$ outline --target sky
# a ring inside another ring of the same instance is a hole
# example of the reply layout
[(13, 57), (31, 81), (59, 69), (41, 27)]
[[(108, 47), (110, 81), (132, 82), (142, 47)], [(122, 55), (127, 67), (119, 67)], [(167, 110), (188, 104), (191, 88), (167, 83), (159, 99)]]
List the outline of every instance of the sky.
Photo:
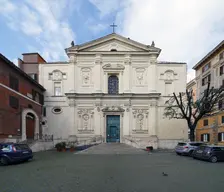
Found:
[(150, 44), (154, 40), (155, 46), (163, 49), (158, 60), (165, 61), (186, 62), (188, 66), (188, 81), (194, 78), (194, 71), (192, 67), (213, 48), (224, 39), (224, 0), (168, 0), (70, 0), (0, 0), (0, 52), (17, 65), (17, 58), (21, 58), (22, 53), (37, 52), (43, 56), (48, 62), (57, 61), (68, 61), (64, 49), (70, 46), (72, 40), (76, 44), (80, 44), (103, 36), (111, 33), (113, 29), (109, 26), (114, 22), (119, 26), (116, 29), (116, 33), (140, 42), (144, 44)]

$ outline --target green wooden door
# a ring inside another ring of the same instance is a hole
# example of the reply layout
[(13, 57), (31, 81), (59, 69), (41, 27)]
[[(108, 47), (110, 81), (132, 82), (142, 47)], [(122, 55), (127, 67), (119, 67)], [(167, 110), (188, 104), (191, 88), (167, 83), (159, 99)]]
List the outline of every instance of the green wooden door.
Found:
[(107, 137), (106, 141), (109, 142), (120, 142), (120, 116), (118, 115), (108, 115), (107, 118), (107, 129), (106, 131)]

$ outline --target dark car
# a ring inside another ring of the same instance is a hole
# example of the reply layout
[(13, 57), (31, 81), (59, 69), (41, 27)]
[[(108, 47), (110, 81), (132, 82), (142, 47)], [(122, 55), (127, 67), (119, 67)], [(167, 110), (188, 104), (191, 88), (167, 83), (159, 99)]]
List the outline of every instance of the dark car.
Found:
[(198, 147), (192, 154), (193, 158), (198, 159), (207, 160), (211, 162), (216, 163), (218, 161), (224, 161), (224, 146), (202, 146)]
[(5, 165), (7, 165), (11, 163), (21, 162), (30, 160), (33, 158), (33, 154), (32, 151), (27, 144), (8, 143), (0, 143), (0, 164)]

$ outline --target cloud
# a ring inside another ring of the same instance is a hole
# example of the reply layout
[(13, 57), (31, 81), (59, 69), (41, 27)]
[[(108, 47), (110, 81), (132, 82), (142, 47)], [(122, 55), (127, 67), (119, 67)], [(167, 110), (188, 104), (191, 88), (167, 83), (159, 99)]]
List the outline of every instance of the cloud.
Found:
[(111, 6), (111, 1), (91, 0), (101, 13), (103, 16), (111, 13), (116, 10), (116, 24), (118, 24), (118, 31), (123, 35), (145, 44), (151, 44), (152, 40), (154, 40), (157, 47), (161, 48), (162, 50), (159, 60), (177, 61), (188, 62), (189, 77), (192, 77), (192, 72), (191, 68), (215, 46), (224, 39), (224, 27), (223, 23), (224, 19), (224, 13), (223, 9), (224, 5), (224, 0), (213, 0), (215, 1), (207, 0), (168, 0), (128, 0), (124, 1), (120, 0), (121, 4), (114, 5), (114, 7)]
[(100, 32), (105, 30), (109, 25), (103, 23), (99, 23), (95, 20), (93, 18), (89, 18), (85, 23), (86, 27), (87, 25), (88, 27), (92, 33), (96, 34)]
[(224, 24), (223, 26), (224, 14), (223, 9), (224, 5), (224, 1), (220, 0), (211, 1), (209, 0), (196, 0), (198, 1), (190, 0), (187, 1), (183, 0), (172, 0), (168, 1), (162, 0), (158, 1), (154, 0), (139, 0), (141, 1), (132, 0), (131, 5), (124, 11), (123, 34), (141, 42), (148, 44), (153, 40), (155, 41), (157, 47), (162, 48), (162, 53), (160, 59), (162, 60), (183, 61), (188, 63), (188, 68), (190, 68), (208, 52), (223, 39), (224, 35)]
[(119, 0), (110, 0), (106, 1), (102, 0), (88, 0), (99, 10), (101, 18), (110, 15), (108, 14), (113, 14), (115, 12), (119, 9), (124, 8), (122, 7), (127, 6), (128, 2), (129, 1)]
[(27, 0), (19, 2), (13, 1), (0, 0), (1, 5), (0, 12), (6, 19), (6, 21), (9, 27), (35, 39), (37, 43), (37, 50), (41, 50), (41, 54), (46, 56), (45, 60), (59, 60), (62, 58), (66, 58), (65, 54), (64, 49), (69, 46), (72, 40), (75, 40), (75, 36), (68, 21), (68, 17), (70, 13), (71, 8), (67, 8), (68, 6), (75, 5), (75, 1), (69, 0), (65, 1), (53, 0), (55, 1), (35, 0)]

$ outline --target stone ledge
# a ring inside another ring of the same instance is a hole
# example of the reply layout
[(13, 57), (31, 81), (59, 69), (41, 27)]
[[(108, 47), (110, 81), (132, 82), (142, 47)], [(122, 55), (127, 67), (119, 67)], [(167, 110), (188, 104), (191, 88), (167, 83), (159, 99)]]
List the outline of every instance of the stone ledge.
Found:
[(94, 130), (78, 130), (78, 133), (81, 134), (90, 134), (94, 133)]
[(135, 134), (147, 134), (148, 132), (148, 130), (133, 130), (131, 131)]

